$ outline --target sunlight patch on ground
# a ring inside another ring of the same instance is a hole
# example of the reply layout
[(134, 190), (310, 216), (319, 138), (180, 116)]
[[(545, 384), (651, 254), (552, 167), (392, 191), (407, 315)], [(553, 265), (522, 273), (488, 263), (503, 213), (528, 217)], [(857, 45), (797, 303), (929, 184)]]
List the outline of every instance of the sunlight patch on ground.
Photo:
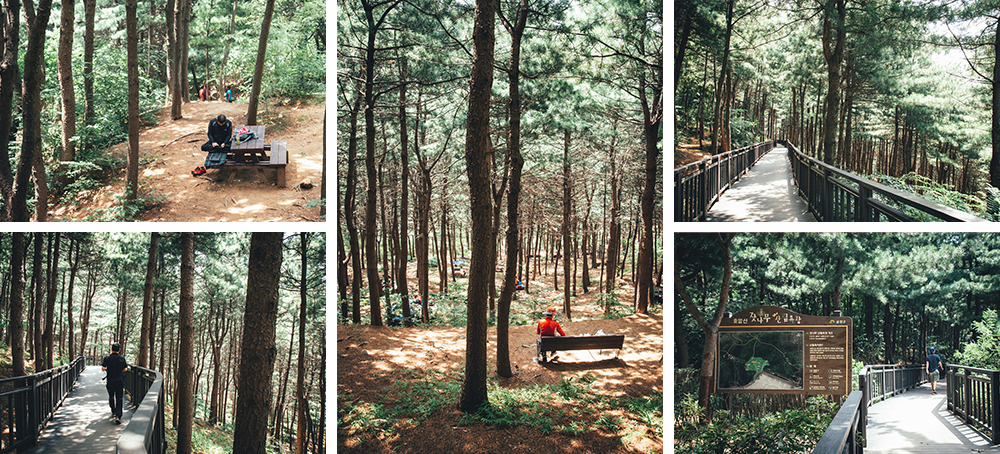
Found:
[[(246, 214), (252, 212), (265, 210), (266, 206), (259, 204), (255, 204), (242, 208), (233, 207), (228, 210), (230, 213), (237, 214)], [(241, 200), (240, 202), (245, 202), (245, 200)]]
[(147, 177), (158, 176), (164, 174), (166, 171), (166, 169), (162, 168), (158, 169), (145, 169), (142, 175), (143, 177)]

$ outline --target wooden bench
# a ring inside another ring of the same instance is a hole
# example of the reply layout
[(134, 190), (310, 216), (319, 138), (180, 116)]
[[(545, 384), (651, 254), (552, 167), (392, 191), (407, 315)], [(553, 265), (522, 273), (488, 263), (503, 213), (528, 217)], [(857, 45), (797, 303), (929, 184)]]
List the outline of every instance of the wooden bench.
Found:
[[(288, 161), (286, 140), (276, 140), (265, 146), (271, 153), (268, 161), (254, 162), (244, 162), (227, 160), (221, 167), (223, 169), (233, 170), (246, 169), (258, 169), (262, 174), (266, 168), (276, 170), (276, 185), (279, 187), (286, 187), (285, 169)], [(235, 172), (228, 177), (231, 181)]]
[(547, 362), (547, 352), (552, 351), (589, 350), (621, 349), (624, 341), (625, 335), (596, 335), (592, 336), (544, 336), (539, 338), (537, 342), (538, 356), (540, 362), (543, 363)]

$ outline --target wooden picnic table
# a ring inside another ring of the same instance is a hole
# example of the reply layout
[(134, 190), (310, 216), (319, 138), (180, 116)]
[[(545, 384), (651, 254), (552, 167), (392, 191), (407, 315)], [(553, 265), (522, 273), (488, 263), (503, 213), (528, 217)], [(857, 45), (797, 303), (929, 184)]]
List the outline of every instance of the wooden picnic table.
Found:
[[(265, 125), (244, 126), (253, 131), (258, 138), (237, 144), (235, 141), (231, 143), (230, 152), (225, 161), (220, 167), (219, 182), (224, 178), (222, 173), (228, 174), (227, 181), (231, 181), (235, 175), (235, 170), (248, 169), (257, 169), (266, 181), (265, 169), (275, 171), (276, 177), (276, 186), (285, 188), (285, 169), (288, 159), (286, 141), (280, 140), (265, 144)], [(243, 126), (234, 129), (237, 133)]]
[[(236, 162), (266, 162), (270, 160), (265, 151), (265, 125), (248, 126), (234, 127), (234, 134), (244, 127), (254, 132), (258, 138), (243, 142), (237, 144), (235, 140), (231, 143), (230, 152), (232, 155), (232, 160)], [(231, 160), (227, 156), (227, 161)]]

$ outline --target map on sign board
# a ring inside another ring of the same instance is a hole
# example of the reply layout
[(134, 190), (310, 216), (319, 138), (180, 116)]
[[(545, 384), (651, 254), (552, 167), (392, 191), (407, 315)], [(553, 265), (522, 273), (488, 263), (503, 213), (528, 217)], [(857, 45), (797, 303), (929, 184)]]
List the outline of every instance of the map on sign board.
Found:
[(850, 317), (836, 316), (816, 316), (801, 314), (777, 306), (756, 306), (729, 315), (721, 321), (716, 343), (715, 392), (729, 393), (808, 394), (847, 395), (851, 389), (851, 355), (852, 321)]
[(772, 331), (762, 332), (736, 331), (734, 332), (720, 332), (719, 337), (719, 350), (718, 385), (720, 389), (783, 389), (787, 390), (802, 389), (804, 377), (803, 357), (804, 343), (804, 331)]

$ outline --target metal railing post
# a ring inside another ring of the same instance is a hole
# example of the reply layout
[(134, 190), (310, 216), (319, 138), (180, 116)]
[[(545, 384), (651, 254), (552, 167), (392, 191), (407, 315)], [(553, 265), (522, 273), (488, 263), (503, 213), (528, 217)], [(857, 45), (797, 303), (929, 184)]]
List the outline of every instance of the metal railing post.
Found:
[(965, 416), (966, 421), (968, 421), (970, 417), (971, 413), (971, 396), (972, 384), (971, 375), (970, 371), (966, 368), (965, 368), (966, 376), (964, 380), (963, 393), (963, 400)]
[(991, 414), (991, 444), (997, 444), (1000, 439), (1000, 404), (1000, 377), (1000, 371), (992, 371), (990, 374), (990, 403), (989, 407)]

